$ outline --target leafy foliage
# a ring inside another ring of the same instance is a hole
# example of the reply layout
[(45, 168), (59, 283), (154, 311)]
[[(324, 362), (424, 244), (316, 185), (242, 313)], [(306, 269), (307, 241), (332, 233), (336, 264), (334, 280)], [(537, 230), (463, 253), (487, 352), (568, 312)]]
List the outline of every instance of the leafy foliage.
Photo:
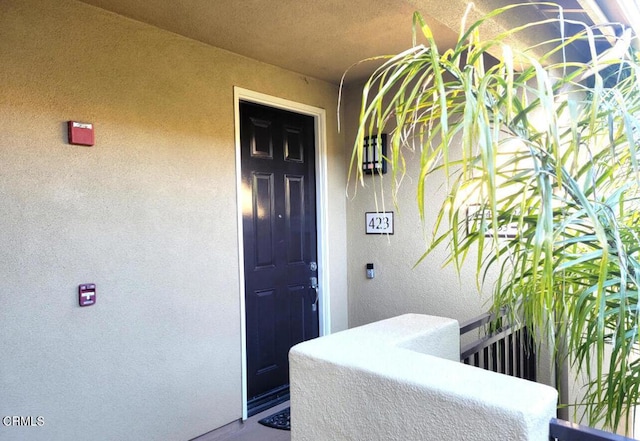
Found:
[[(558, 355), (568, 354), (569, 360), (588, 377), (585, 403), (591, 425), (599, 422), (615, 429), (640, 398), (640, 359), (638, 352), (638, 293), (640, 286), (640, 235), (638, 145), (640, 130), (640, 66), (629, 48), (630, 32), (626, 30), (609, 55), (596, 56), (595, 45), (596, 33), (586, 26), (577, 35), (563, 35), (527, 49), (517, 49), (508, 42), (525, 28), (550, 24), (553, 19), (510, 30), (486, 40), (480, 37), (484, 21), (514, 9), (536, 6), (530, 2), (498, 9), (462, 30), (456, 46), (441, 53), (429, 27), (418, 12), (414, 16), (414, 35), (420, 30), (426, 42), (388, 59), (366, 82), (352, 163), (362, 163), (363, 137), (385, 131), (391, 135), (387, 159), (396, 183), (405, 171), (404, 149), (420, 146), (420, 176), (417, 182), (417, 203), (422, 214), (430, 175), (443, 172), (447, 178), (447, 197), (440, 209), (427, 254), (440, 245), (450, 249), (449, 263), (460, 269), (464, 261), (474, 254), (480, 283), (489, 270), (498, 272), (493, 298), (496, 309), (508, 305), (517, 318), (536, 328), (542, 338), (554, 341)], [(587, 42), (591, 52), (588, 62), (569, 60), (564, 53), (568, 45), (581, 40)], [(482, 216), (468, 223), (467, 207), (480, 203)], [(513, 238), (503, 238), (500, 233), (507, 225), (517, 232)], [(562, 7), (558, 7), (558, 29), (564, 29)], [(551, 47), (543, 56), (534, 54), (534, 49)]]

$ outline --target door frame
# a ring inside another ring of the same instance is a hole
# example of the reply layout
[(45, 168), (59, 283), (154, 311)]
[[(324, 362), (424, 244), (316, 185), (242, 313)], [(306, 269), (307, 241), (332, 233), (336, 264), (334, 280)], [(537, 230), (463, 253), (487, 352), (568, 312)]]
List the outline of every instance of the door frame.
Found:
[(328, 335), (331, 328), (328, 256), (329, 245), (328, 238), (328, 215), (327, 211), (328, 203), (328, 187), (326, 131), (326, 110), (234, 86), (234, 108), (236, 159), (236, 172), (238, 243), (240, 295), (241, 349), (242, 381), (242, 419), (247, 420), (247, 367), (246, 322), (244, 255), (242, 208), (246, 203), (242, 187), (240, 129), (240, 101), (251, 102), (310, 116), (314, 117), (315, 139), (316, 208), (318, 273), (319, 287), (319, 336)]

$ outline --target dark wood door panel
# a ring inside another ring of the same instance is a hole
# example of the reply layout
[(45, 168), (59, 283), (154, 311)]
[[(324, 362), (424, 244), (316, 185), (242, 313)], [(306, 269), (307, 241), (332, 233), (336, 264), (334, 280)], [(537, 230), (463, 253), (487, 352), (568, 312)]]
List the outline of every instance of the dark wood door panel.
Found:
[(251, 207), (243, 215), (245, 270), (245, 296), (247, 339), (247, 378), (249, 403), (267, 400), (270, 393), (280, 393), (288, 384), (288, 350), (295, 344), (318, 336), (318, 312), (314, 305), (316, 295), (310, 284), (310, 277), (317, 277), (317, 271), (310, 268), (310, 262), (317, 262), (317, 245), (315, 199), (315, 146), (314, 121), (311, 117), (250, 103), (241, 103), (241, 140), (242, 184), (246, 191), (251, 191)]
[(276, 252), (275, 247), (276, 225), (274, 192), (275, 188), (274, 183), (274, 175), (271, 173), (254, 173), (252, 176), (252, 186), (253, 192), (252, 203), (254, 216), (253, 217), (253, 238), (254, 246), (250, 248), (255, 252), (253, 256), (255, 264), (254, 269), (271, 268), (275, 266), (276, 262)]
[(305, 184), (303, 176), (297, 176), (287, 175), (285, 178), (285, 202), (286, 222), (287, 260), (287, 264), (296, 264), (303, 263), (306, 256), (306, 249), (309, 245), (306, 243), (312, 238), (306, 237), (306, 228), (307, 222), (305, 208), (305, 199), (304, 195), (305, 191)]
[(250, 153), (253, 158), (273, 159), (273, 138), (272, 125), (271, 121), (252, 117), (248, 121), (250, 124), (248, 128), (249, 132)]

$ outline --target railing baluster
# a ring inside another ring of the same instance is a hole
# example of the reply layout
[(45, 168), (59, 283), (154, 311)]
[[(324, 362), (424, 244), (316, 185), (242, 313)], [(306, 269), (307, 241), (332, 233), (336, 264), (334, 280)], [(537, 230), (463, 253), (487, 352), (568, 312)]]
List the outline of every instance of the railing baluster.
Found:
[(507, 374), (506, 370), (505, 355), (505, 343), (506, 345), (505, 339), (502, 339), (497, 342), (498, 346), (499, 369), (498, 372), (505, 374)]
[(490, 348), (491, 356), (491, 365), (490, 370), (494, 372), (498, 372), (498, 358), (497, 343), (493, 343)]
[(513, 334), (512, 334), (508, 336), (508, 374), (512, 376), (514, 376), (515, 372), (514, 371), (514, 341)]
[(537, 377), (536, 368), (536, 360), (535, 343), (532, 336), (530, 334), (528, 328), (525, 327), (524, 330), (525, 339), (526, 343), (525, 348), (527, 356), (527, 374), (526, 378), (532, 381), (536, 381)]
[(516, 375), (519, 379), (523, 377), (523, 360), (522, 341), (521, 330), (518, 330), (515, 335), (516, 345), (516, 360), (515, 358), (516, 366)]
[(488, 370), (489, 370), (489, 346), (485, 346), (483, 350), (483, 354), (482, 368)]

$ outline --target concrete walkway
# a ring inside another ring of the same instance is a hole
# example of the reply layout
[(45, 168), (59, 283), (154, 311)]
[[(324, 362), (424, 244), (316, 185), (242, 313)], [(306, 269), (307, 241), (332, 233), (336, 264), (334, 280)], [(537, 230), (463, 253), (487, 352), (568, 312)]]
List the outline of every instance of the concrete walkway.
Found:
[(291, 441), (290, 431), (271, 428), (262, 425), (258, 423), (259, 420), (289, 406), (290, 402), (286, 402), (254, 416), (243, 423), (233, 423), (220, 429), (197, 438), (191, 441)]

